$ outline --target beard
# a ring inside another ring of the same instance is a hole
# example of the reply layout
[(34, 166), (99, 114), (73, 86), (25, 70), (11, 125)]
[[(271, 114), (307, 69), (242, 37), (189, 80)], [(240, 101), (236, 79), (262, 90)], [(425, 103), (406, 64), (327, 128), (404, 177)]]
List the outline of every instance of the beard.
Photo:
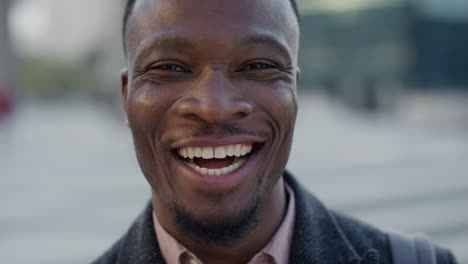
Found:
[(172, 206), (171, 209), (174, 217), (175, 223), (179, 233), (189, 238), (193, 241), (204, 245), (208, 245), (212, 244), (224, 246), (230, 246), (235, 242), (244, 238), (258, 225), (258, 219), (260, 214), (262, 202), (258, 199), (245, 209), (236, 213), (227, 219), (211, 219), (201, 220), (192, 215), (179, 206)]

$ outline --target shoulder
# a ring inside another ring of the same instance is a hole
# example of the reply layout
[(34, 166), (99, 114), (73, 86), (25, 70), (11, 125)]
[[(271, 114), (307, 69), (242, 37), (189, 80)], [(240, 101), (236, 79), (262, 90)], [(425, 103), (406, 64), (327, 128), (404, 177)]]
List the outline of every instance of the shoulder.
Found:
[[(346, 247), (359, 256), (364, 256), (371, 251), (377, 252), (379, 256), (379, 264), (389, 264), (393, 263), (392, 252), (389, 236), (386, 231), (358, 219), (327, 208), (323, 203), (307, 190), (290, 174), (286, 172), (285, 176), (286, 182), (293, 188), (296, 198), (296, 224), (303, 230), (300, 232), (296, 232), (297, 237), (294, 239), (312, 239), (314, 234), (320, 236), (320, 232), (313, 231), (317, 229), (322, 229), (322, 233), (326, 233), (325, 237), (333, 233), (339, 240), (335, 239), (329, 243), (328, 247), (336, 249), (336, 241), (341, 240), (342, 250)], [(455, 264), (457, 263), (452, 253), (447, 249), (434, 245), (438, 264)]]
[(363, 256), (371, 250), (377, 251), (382, 264), (391, 264), (391, 252), (387, 234), (379, 229), (361, 221), (338, 212), (329, 209), (317, 198), (311, 193), (290, 174), (286, 171), (285, 179), (294, 192), (296, 200), (296, 225), (301, 228), (301, 233), (297, 232), (295, 239), (314, 239), (314, 237), (323, 237), (328, 238), (332, 236), (332, 238), (324, 241), (328, 243), (322, 243), (323, 247), (337, 250), (338, 240), (341, 251), (347, 250), (350, 256)]
[(458, 263), (455, 257), (451, 251), (445, 248), (435, 245), (436, 254), (437, 264), (456, 264)]
[(100, 257), (91, 264), (150, 264), (164, 263), (163, 259), (157, 240), (153, 224), (151, 203), (149, 202), (145, 209), (130, 227), (125, 235)]
[(351, 245), (359, 255), (363, 255), (369, 248), (374, 249), (379, 253), (381, 264), (388, 264), (392, 263), (391, 250), (388, 235), (387, 233), (376, 227), (362, 221), (335, 211), (330, 210), (330, 214), (335, 221), (337, 226), (343, 233)]
[[(388, 233), (366, 223), (337, 212), (331, 212), (332, 216), (336, 219), (337, 225), (339, 225), (345, 235), (356, 250), (356, 251), (361, 252), (368, 248), (375, 248), (380, 254), (380, 263), (392, 263), (391, 251), (391, 247)], [(456, 264), (457, 262), (451, 251), (438, 245), (433, 244), (436, 256), (437, 264)]]

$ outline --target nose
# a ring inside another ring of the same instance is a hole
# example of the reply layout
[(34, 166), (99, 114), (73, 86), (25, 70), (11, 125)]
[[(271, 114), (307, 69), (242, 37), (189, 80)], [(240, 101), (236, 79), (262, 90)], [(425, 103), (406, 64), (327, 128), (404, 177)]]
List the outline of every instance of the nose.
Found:
[(213, 69), (207, 71), (196, 80), (191, 87), (187, 87), (187, 95), (180, 99), (177, 103), (176, 110), (180, 116), (186, 119), (192, 119), (201, 120), (207, 123), (216, 124), (221, 124), (225, 122), (245, 118), (252, 112), (253, 106), (244, 95), (240, 88), (236, 87), (224, 71), (220, 69)]

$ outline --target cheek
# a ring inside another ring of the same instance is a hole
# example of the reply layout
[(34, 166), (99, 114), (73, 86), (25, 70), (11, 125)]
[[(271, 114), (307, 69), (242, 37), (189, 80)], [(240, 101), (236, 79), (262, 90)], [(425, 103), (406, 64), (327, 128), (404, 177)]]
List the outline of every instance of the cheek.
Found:
[(287, 85), (282, 84), (275, 87), (270, 87), (270, 89), (266, 90), (262, 96), (264, 102), (263, 107), (267, 113), (270, 117), (277, 134), (276, 137), (284, 138), (291, 134), (293, 130), (296, 118), (297, 112), (297, 95), (295, 86), (293, 84)]
[(140, 87), (140, 89), (133, 91), (129, 95), (127, 102), (127, 113), (129, 125), (132, 131), (135, 149), (138, 161), (143, 173), (148, 181), (155, 190), (159, 186), (168, 189), (167, 180), (160, 178), (156, 179), (156, 175), (168, 175), (167, 171), (170, 170), (163, 165), (168, 163), (168, 157), (164, 147), (159, 139), (161, 133), (164, 129), (168, 106), (167, 102), (171, 99), (163, 93), (159, 92), (155, 89), (150, 87)]
[(277, 92), (277, 98), (276, 116), (279, 116), (277, 121), (283, 123), (284, 128), (288, 130), (287, 133), (291, 128), (292, 130), (296, 119), (298, 105), (297, 104), (297, 95), (295, 89), (285, 89)]
[(277, 102), (275, 109), (275, 120), (279, 128), (279, 153), (282, 157), (279, 159), (283, 160), (285, 166), (288, 159), (291, 148), (294, 129), (297, 113), (298, 106), (297, 102), (297, 98), (296, 89), (285, 89), (281, 91), (278, 91)]
[[(265, 161), (263, 170), (269, 175), (273, 175), (280, 176), (286, 165), (290, 151), (297, 111), (297, 97), (294, 85), (286, 86), (283, 84), (282, 86), (272, 87), (266, 87), (262, 91), (258, 98), (259, 106), (268, 120), (267, 122), (271, 130), (272, 136), (272, 143), (269, 147), (268, 153)], [(270, 178), (268, 184), (272, 184), (271, 179)], [(278, 179), (275, 178), (273, 182), (273, 183)]]
[(163, 120), (170, 103), (170, 96), (161, 89), (147, 85), (143, 86), (133, 90), (130, 94), (127, 103), (127, 115), (132, 129), (137, 129), (148, 135), (148, 133), (154, 134), (163, 124)]

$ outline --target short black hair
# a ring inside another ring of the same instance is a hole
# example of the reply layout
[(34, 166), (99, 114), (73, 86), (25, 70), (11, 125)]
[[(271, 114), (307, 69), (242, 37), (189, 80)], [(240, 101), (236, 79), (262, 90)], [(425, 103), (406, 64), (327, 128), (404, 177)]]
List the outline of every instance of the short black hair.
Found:
[[(123, 36), (124, 44), (124, 50), (125, 48), (125, 36), (127, 24), (130, 16), (133, 10), (134, 5), (136, 1), (137, 0), (127, 0), (125, 7), (123, 22), (122, 32)], [(289, 0), (293, 9), (298, 22), (300, 22), (300, 17), (296, 0)]]

